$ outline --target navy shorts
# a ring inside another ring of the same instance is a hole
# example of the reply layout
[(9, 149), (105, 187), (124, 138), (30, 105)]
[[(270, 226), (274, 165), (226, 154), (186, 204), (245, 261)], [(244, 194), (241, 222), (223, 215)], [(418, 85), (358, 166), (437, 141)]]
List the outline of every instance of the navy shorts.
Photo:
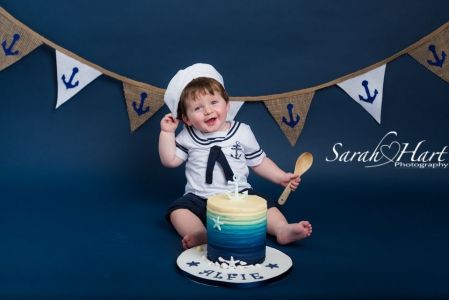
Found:
[[(188, 209), (200, 219), (205, 226), (206, 224), (206, 211), (207, 199), (198, 196), (192, 193), (187, 193), (181, 197), (171, 203), (167, 210), (166, 217), (167, 221), (171, 223), (170, 220), (170, 215), (174, 210), (181, 209)], [(251, 189), (245, 189), (240, 192), (248, 191), (248, 195), (256, 195), (263, 198), (267, 200), (267, 208), (278, 207), (276, 202), (268, 200), (268, 198), (260, 194), (255, 192)]]

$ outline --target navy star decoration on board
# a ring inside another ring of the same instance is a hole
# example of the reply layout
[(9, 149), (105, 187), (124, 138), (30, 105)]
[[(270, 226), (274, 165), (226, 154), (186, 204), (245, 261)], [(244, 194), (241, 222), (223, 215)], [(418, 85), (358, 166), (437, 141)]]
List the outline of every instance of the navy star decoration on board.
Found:
[(200, 262), (194, 261), (193, 260), (190, 262), (185, 263), (190, 267), (194, 267), (199, 266)]
[(279, 268), (278, 264), (274, 264), (270, 263), (264, 266), (267, 268), (274, 269), (275, 268)]

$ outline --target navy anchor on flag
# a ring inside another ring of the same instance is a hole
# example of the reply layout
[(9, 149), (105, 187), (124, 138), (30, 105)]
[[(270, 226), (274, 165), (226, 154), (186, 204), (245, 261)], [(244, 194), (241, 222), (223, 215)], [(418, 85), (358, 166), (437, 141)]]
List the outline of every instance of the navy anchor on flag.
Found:
[(366, 98), (365, 98), (361, 95), (359, 95), (359, 100), (364, 101), (369, 103), (373, 103), (373, 102), (378, 94), (378, 90), (376, 88), (374, 91), (374, 95), (371, 95), (370, 91), (368, 87), (368, 83), (369, 84), (367, 80), (363, 80), (362, 83), (363, 86), (365, 90), (366, 94)]
[(140, 95), (140, 103), (138, 107), (137, 104), (134, 100), (132, 104), (132, 105), (136, 113), (140, 116), (150, 111), (150, 107), (148, 106), (144, 108), (143, 107), (144, 103), (148, 95), (144, 92), (143, 91)]
[(75, 81), (77, 82), (73, 83), (74, 76), (78, 73), (79, 69), (76, 67), (75, 66), (72, 70), (72, 73), (69, 80), (67, 81), (66, 82), (66, 78), (64, 73), (61, 78), (66, 87), (66, 89), (70, 89), (75, 87), (78, 86), (79, 82), (80, 81)]
[(298, 113), (295, 118), (294, 120), (293, 113), (293, 109), (294, 105), (292, 103), (288, 103), (290, 104), (287, 104), (287, 108), (289, 115), (289, 120), (286, 119), (284, 115), (282, 118), (282, 122), (289, 126), (289, 127), (293, 128), (299, 123), (300, 119), (300, 117)]
[(6, 38), (2, 43), (2, 47), (5, 54), (5, 56), (19, 55), (19, 51), (18, 50), (14, 51), (13, 52), (13, 48), (16, 42), (20, 39), (20, 35), (17, 33), (13, 35), (13, 38), (11, 43), (8, 48), (6, 45)]
[(435, 45), (431, 44), (428, 48), (432, 53), (434, 57), (435, 60), (434, 61), (428, 60), (427, 61), (428, 64), (433, 66), (440, 67), (440, 69), (443, 65), (446, 57), (446, 54), (443, 50), (441, 53), (441, 59), (437, 54)]

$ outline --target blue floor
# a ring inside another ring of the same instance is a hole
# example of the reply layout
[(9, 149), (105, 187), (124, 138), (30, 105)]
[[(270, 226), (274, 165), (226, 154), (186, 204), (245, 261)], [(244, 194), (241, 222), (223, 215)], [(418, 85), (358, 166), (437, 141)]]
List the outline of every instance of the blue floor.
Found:
[[(99, 182), (78, 180), (76, 184), (69, 182), (57, 182), (59, 187), (38, 186), (2, 185), (2, 204), (0, 226), (2, 241), (0, 248), (0, 299), (71, 299), (84, 298), (107, 299), (142, 299), (156, 297), (161, 298), (190, 299), (207, 298), (222, 299), (252, 297), (271, 300), (274, 296), (288, 299), (433, 298), (449, 298), (447, 283), (449, 240), (447, 236), (447, 203), (441, 195), (448, 192), (448, 187), (433, 190), (416, 185), (384, 186), (373, 184), (366, 188), (381, 188), (379, 192), (365, 193), (360, 189), (349, 192), (347, 184), (338, 181), (320, 189), (315, 177), (310, 176), (308, 184), (290, 198), (284, 210), (288, 219), (307, 218), (313, 223), (314, 233), (310, 239), (287, 246), (279, 246), (270, 238), (267, 245), (277, 248), (291, 257), (294, 263), (293, 271), (284, 279), (257, 289), (241, 290), (212, 287), (196, 283), (176, 271), (175, 260), (181, 252), (180, 240), (163, 219), (165, 204), (161, 196), (147, 191), (131, 191), (132, 182)], [(414, 194), (414, 199), (396, 199), (405, 190)], [(382, 193), (392, 197), (377, 197)]]

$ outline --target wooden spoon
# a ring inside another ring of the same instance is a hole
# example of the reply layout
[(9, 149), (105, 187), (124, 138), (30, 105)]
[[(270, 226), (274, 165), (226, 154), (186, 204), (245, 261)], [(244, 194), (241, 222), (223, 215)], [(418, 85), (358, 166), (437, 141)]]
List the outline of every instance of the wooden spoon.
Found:
[[(312, 154), (308, 152), (304, 152), (298, 157), (296, 161), (294, 170), (294, 174), (300, 176), (306, 172), (311, 166), (313, 162), (313, 156)], [(278, 200), (278, 204), (283, 205), (286, 201), (291, 191), (290, 186), (291, 181), (285, 188)]]

